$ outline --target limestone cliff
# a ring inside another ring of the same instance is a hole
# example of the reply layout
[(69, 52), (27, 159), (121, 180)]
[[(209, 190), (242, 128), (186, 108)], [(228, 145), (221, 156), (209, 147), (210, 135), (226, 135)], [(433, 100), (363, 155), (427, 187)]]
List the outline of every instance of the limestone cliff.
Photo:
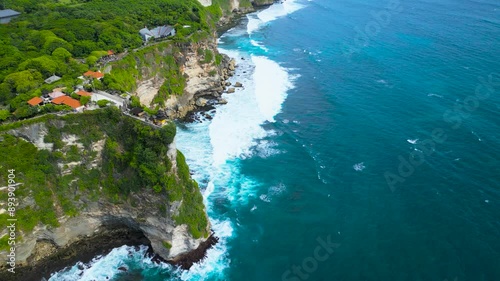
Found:
[[(79, 244), (94, 241), (96, 245), (82, 248), (95, 254), (107, 247), (115, 247), (125, 244), (150, 244), (155, 253), (165, 260), (174, 262), (183, 255), (199, 247), (209, 236), (210, 228), (200, 192), (195, 181), (190, 179), (189, 170), (181, 153), (175, 147), (175, 126), (170, 124), (159, 129), (123, 115), (115, 108), (80, 114), (72, 114), (60, 117), (50, 115), (22, 124), (17, 128), (4, 128), (0, 136), (0, 166), (4, 169), (15, 169), (16, 181), (22, 184), (15, 191), (18, 204), (15, 214), (17, 220), (16, 255), (16, 272), (43, 272), (39, 265), (70, 262), (80, 254), (74, 252)], [(7, 250), (6, 244), (7, 230), (2, 228), (0, 235), (2, 241), (0, 256), (0, 280), (21, 280), (19, 276), (5, 273)], [(1, 206), (0, 217), (5, 221), (9, 218), (6, 206)], [(7, 186), (6, 178), (0, 178), (0, 186)], [(6, 192), (0, 192), (1, 201), (5, 203)]]
[(167, 41), (155, 43), (135, 51), (130, 52), (121, 60), (110, 65), (111, 70), (110, 79), (116, 81), (116, 88), (127, 91), (139, 98), (141, 103), (149, 108), (165, 110), (171, 119), (184, 117), (186, 113), (196, 108), (196, 101), (200, 96), (209, 95), (216, 101), (225, 89), (225, 81), (233, 72), (229, 69), (234, 69), (234, 61), (230, 61), (226, 56), (219, 54), (215, 35), (204, 32), (198, 32), (185, 41)]
[(246, 12), (253, 11), (253, 7), (258, 7), (270, 5), (274, 3), (274, 0), (214, 0), (216, 1), (208, 0), (198, 0), (202, 5), (206, 7), (216, 4), (223, 8), (225, 8), (232, 12), (235, 11), (248, 11)]
[[(228, 84), (227, 79), (234, 74), (234, 61), (219, 53), (217, 47), (217, 35), (214, 29), (209, 29), (213, 31), (199, 31), (185, 38), (152, 43), (142, 48), (130, 51), (122, 60), (108, 64), (109, 78), (112, 82), (107, 85), (121, 91), (126, 91), (140, 98), (141, 103), (149, 108), (165, 110), (167, 116), (172, 119), (184, 117), (187, 113), (199, 107), (205, 106), (206, 100), (199, 97), (209, 97), (212, 103), (225, 103), (220, 97), (223, 92), (227, 91)], [(214, 1), (204, 0), (199, 3), (220, 11), (216, 25), (221, 28), (235, 22), (242, 14), (251, 12), (258, 8), (272, 4), (274, 0), (220, 0)]]
[(221, 28), (226, 25), (231, 25), (235, 23), (235, 19), (237, 20), (240, 15), (253, 12), (260, 8), (268, 6), (274, 3), (274, 0), (212, 0), (199, 0), (202, 5), (206, 6), (213, 5), (217, 5), (221, 8), (222, 12), (222, 17), (219, 19), (218, 24)]

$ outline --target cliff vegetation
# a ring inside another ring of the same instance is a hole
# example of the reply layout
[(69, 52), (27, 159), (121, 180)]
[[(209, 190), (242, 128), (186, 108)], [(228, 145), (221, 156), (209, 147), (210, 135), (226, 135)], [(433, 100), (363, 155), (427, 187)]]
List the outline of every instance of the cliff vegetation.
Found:
[[(5, 169), (15, 169), (17, 182), (23, 183), (15, 192), (19, 205), (16, 211), (21, 240), (23, 235), (31, 232), (37, 227), (58, 228), (60, 221), (70, 217), (76, 217), (94, 202), (104, 200), (116, 206), (124, 205), (135, 206), (140, 203), (133, 195), (139, 193), (150, 192), (162, 200), (157, 201), (157, 205), (147, 207), (155, 209), (159, 215), (175, 221), (176, 225), (186, 224), (193, 238), (208, 237), (208, 223), (201, 194), (195, 181), (190, 178), (189, 169), (182, 154), (169, 152), (175, 135), (175, 126), (172, 122), (161, 128), (152, 127), (132, 118), (124, 116), (116, 109), (107, 108), (81, 114), (71, 114), (61, 117), (53, 115), (47, 115), (42, 118), (29, 120), (0, 128), (0, 168)], [(7, 249), (7, 237), (4, 232), (0, 242), (0, 250)], [(0, 202), (7, 202), (7, 192), (0, 192)], [(6, 178), (0, 178), (0, 186), (7, 186)], [(7, 221), (8, 213), (2, 213), (0, 220)], [(171, 208), (173, 204), (178, 204), (177, 208)]]

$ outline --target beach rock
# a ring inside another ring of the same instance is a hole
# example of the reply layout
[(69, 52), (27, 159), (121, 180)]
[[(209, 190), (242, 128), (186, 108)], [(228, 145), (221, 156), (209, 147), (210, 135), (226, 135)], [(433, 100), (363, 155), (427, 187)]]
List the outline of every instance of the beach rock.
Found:
[(233, 58), (229, 63), (228, 68), (230, 71), (234, 71), (235, 69), (235, 62)]
[(167, 109), (166, 112), (167, 117), (169, 118), (173, 118), (175, 115), (175, 111), (171, 109)]
[(236, 82), (234, 86), (237, 87), (243, 87), (242, 83), (238, 82)]
[(235, 92), (235, 88), (229, 88), (227, 91), (227, 93), (234, 93)]
[(226, 104), (229, 102), (225, 99), (222, 98), (218, 99), (217, 103), (218, 102), (220, 104)]

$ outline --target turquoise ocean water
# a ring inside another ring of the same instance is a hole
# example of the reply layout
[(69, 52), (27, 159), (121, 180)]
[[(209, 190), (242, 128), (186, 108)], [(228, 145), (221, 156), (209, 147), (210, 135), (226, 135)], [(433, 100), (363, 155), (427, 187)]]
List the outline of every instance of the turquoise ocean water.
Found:
[[(176, 270), (166, 265), (156, 265), (143, 258), (144, 249), (119, 248), (82, 269), (76, 267), (54, 275), (51, 280), (136, 280), (234, 280), (457, 281), (500, 281), (500, 4), (497, 0), (432, 1), (288, 0), (246, 17), (240, 24), (219, 38), (221, 51), (235, 58), (239, 67), (232, 82), (243, 82), (244, 88), (226, 96), (229, 103), (214, 110), (212, 120), (178, 125), (177, 146), (184, 153), (196, 179), (202, 188), (214, 230), (221, 242), (208, 252), (207, 258), (189, 271)], [(120, 266), (129, 267), (128, 273), (118, 272)]]

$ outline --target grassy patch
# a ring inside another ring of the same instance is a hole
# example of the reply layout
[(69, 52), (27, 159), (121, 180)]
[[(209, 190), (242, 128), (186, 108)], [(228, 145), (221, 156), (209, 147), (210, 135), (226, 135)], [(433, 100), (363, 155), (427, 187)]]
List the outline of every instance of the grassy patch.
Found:
[(162, 243), (165, 248), (167, 249), (171, 249), (172, 247), (172, 246), (169, 242), (165, 241), (162, 242)]

